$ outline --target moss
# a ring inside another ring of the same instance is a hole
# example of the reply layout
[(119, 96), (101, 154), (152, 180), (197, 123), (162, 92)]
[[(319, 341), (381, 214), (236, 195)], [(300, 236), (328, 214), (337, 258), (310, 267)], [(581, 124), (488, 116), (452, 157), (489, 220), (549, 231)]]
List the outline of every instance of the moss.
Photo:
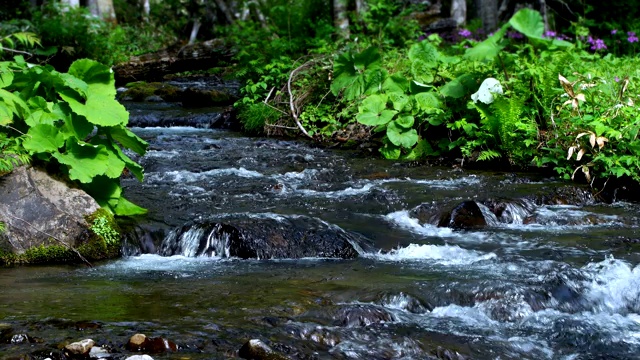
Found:
[(153, 82), (149, 83), (141, 81), (141, 82), (128, 83), (125, 87), (129, 88), (122, 94), (122, 98), (138, 102), (144, 101), (151, 96), (160, 96), (164, 101), (171, 102), (180, 101), (180, 88), (168, 84), (157, 82)]
[[(112, 214), (107, 210), (101, 208), (92, 214), (85, 217), (90, 228), (80, 236), (79, 243), (75, 248), (79, 253), (90, 262), (95, 261), (118, 257), (120, 255), (121, 239), (121, 231)], [(52, 238), (48, 243), (33, 247), (20, 254), (11, 253), (0, 249), (0, 265), (39, 264), (80, 263), (82, 261), (73, 250), (60, 244)]]

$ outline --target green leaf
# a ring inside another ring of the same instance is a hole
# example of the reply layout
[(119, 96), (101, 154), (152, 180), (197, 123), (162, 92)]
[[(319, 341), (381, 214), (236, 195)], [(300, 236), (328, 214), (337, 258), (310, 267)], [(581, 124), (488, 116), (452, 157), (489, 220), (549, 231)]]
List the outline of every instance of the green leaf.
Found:
[(353, 58), (355, 67), (360, 70), (366, 70), (364, 69), (373, 70), (381, 67), (381, 56), (379, 52), (377, 47), (372, 46), (359, 53), (355, 54)]
[(387, 142), (380, 150), (383, 156), (387, 159), (395, 160), (399, 158), (401, 154), (401, 150), (399, 146), (394, 145), (389, 142)]
[(468, 59), (481, 61), (487, 59), (494, 59), (507, 44), (503, 41), (506, 33), (509, 27), (509, 24), (505, 24), (491, 36), (485, 40), (466, 50), (464, 57)]
[(39, 124), (30, 128), (27, 134), (27, 137), (23, 143), (23, 147), (32, 154), (41, 153), (58, 153), (58, 149), (65, 144), (65, 136), (55, 126), (48, 124)]
[(424, 84), (430, 84), (434, 82), (435, 78), (435, 70), (428, 64), (420, 60), (416, 60), (411, 65), (411, 73), (416, 81), (420, 82)]
[(114, 145), (113, 148), (121, 160), (124, 161), (126, 168), (130, 170), (133, 175), (140, 181), (144, 181), (144, 169), (139, 164), (135, 162), (126, 155), (118, 146)]
[(386, 93), (390, 94), (391, 93), (405, 93), (409, 88), (410, 82), (407, 78), (400, 74), (393, 74), (386, 79), (382, 85), (382, 90)]
[(401, 111), (410, 105), (411, 99), (406, 95), (402, 93), (392, 93), (388, 95), (393, 105), (393, 108), (398, 111)]
[(107, 161), (107, 168), (104, 175), (110, 178), (120, 178), (125, 167), (125, 162), (119, 157), (117, 151), (113, 148), (115, 147), (111, 141), (107, 139), (97, 136), (92, 138), (90, 143), (93, 145), (100, 145), (104, 146), (107, 151), (108, 156)]
[(387, 131), (386, 133), (389, 140), (393, 145), (400, 146), (406, 148), (410, 148), (414, 146), (417, 142), (419, 137), (415, 129), (406, 130), (401, 128), (397, 126), (395, 122), (390, 122), (387, 127)]
[(459, 79), (454, 79), (449, 82), (440, 88), (440, 92), (443, 96), (452, 98), (456, 99), (465, 96), (466, 90)]
[(515, 29), (523, 34), (529, 38), (541, 38), (543, 34), (544, 30), (544, 23), (541, 14), (537, 11), (527, 8), (523, 8), (513, 15), (513, 17), (509, 20), (509, 24)]
[(434, 152), (430, 144), (425, 140), (420, 140), (416, 145), (407, 155), (403, 156), (403, 160), (414, 161), (412, 160), (417, 160), (424, 157), (429, 155), (434, 154)]
[(7, 68), (9, 67), (4, 67), (0, 66), (0, 88), (5, 88), (11, 85), (13, 81), (14, 77), (13, 71)]
[(414, 63), (418, 61), (422, 62), (426, 68), (432, 69), (436, 67), (439, 60), (440, 60), (441, 56), (437, 49), (430, 42), (426, 41), (421, 41), (411, 46), (408, 53), (408, 56), (411, 62)]
[(72, 89), (82, 96), (85, 100), (88, 96), (89, 87), (87, 83), (83, 81), (72, 75), (64, 73), (60, 73), (59, 75), (62, 80), (64, 85)]
[(0, 125), (7, 125), (12, 123), (13, 121), (13, 113), (4, 103), (0, 102)]
[(60, 92), (60, 97), (67, 102), (74, 112), (85, 117), (92, 124), (103, 126), (108, 126), (125, 125), (128, 121), (129, 115), (125, 108), (115, 100), (116, 90), (112, 71), (107, 67), (92, 60), (82, 59), (74, 62), (69, 69), (69, 74), (74, 76), (83, 81), (87, 84), (87, 94), (86, 101), (80, 97), (74, 95), (68, 92)]
[(393, 117), (398, 112), (391, 110), (384, 110), (380, 113), (375, 113), (369, 112), (358, 114), (355, 119), (360, 123), (364, 125), (373, 126), (384, 125), (391, 121)]
[(399, 116), (394, 122), (396, 126), (408, 129), (412, 127), (414, 125), (415, 121), (414, 117), (410, 115), (402, 115), (404, 116)]
[(27, 117), (30, 113), (29, 107), (25, 101), (16, 94), (10, 92), (4, 89), (0, 89), (0, 102), (4, 102), (5, 106), (13, 113), (17, 115), (22, 118)]
[(119, 183), (120, 179), (115, 179), (104, 176), (95, 176), (91, 182), (82, 184), (82, 188), (97, 201), (100, 206), (105, 207), (110, 207), (108, 202), (113, 201), (116, 205), (121, 196), (122, 190)]
[(108, 128), (110, 136), (115, 140), (119, 142), (122, 146), (135, 152), (140, 155), (144, 155), (148, 146), (147, 142), (139, 137), (124, 126), (113, 126), (115, 127)]
[(428, 114), (432, 114), (437, 113), (441, 109), (442, 105), (435, 92), (422, 92), (422, 93), (416, 94), (415, 97), (418, 107), (421, 110)]
[(120, 197), (116, 206), (114, 210), (115, 214), (119, 216), (128, 216), (143, 215), (147, 213), (147, 210), (131, 202), (123, 197)]
[(109, 164), (109, 151), (102, 145), (94, 145), (82, 142), (78, 142), (73, 139), (69, 139), (66, 143), (66, 153), (52, 153), (53, 157), (57, 159), (62, 164), (66, 165), (69, 169), (69, 178), (72, 180), (78, 180), (83, 183), (90, 183), (96, 176), (103, 175), (107, 172)]

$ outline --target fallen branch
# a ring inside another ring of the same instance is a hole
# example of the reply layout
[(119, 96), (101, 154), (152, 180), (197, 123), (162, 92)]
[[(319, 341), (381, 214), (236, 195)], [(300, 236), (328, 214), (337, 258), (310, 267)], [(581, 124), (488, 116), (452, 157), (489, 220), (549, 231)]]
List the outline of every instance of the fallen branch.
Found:
[(78, 250), (77, 250), (72, 246), (66, 243), (52, 235), (35, 227), (34, 225), (27, 221), (23, 219), (10, 214), (5, 214), (8, 216), (14, 219), (21, 221), (25, 223), (30, 227), (39, 232), (53, 239), (76, 254), (87, 266), (92, 267), (94, 266), (86, 259), (86, 258), (82, 256)]
[(295, 73), (315, 63), (317, 60), (313, 59), (301, 65), (295, 69), (291, 72), (287, 83), (287, 87), (290, 99), (289, 103), (290, 105), (291, 114), (296, 124), (303, 134), (311, 139), (312, 137), (306, 130), (302, 125), (298, 117), (297, 111), (295, 107), (294, 101), (294, 97), (291, 88), (291, 84), (294, 77)]

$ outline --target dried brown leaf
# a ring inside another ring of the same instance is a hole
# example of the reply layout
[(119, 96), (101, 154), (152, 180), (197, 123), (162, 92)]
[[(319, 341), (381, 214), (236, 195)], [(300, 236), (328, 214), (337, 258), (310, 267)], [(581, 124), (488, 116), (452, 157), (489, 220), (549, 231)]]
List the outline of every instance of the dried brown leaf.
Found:
[(568, 153), (567, 160), (570, 160), (572, 158), (573, 154), (577, 147), (573, 146), (572, 146), (568, 149)]
[(591, 133), (589, 141), (592, 148), (596, 147), (595, 146), (596, 140), (596, 135), (593, 133)]
[(568, 81), (565, 77), (560, 74), (558, 76), (560, 83), (565, 91), (571, 98), (575, 98), (575, 94), (573, 90), (573, 84)]
[(582, 157), (583, 157), (586, 152), (587, 151), (583, 148), (581, 148), (577, 154), (576, 156), (576, 160), (579, 161), (580, 161)]
[(608, 141), (608, 139), (602, 136), (596, 138), (596, 142), (598, 145), (600, 150), (601, 149), (604, 147), (606, 141), (607, 143)]

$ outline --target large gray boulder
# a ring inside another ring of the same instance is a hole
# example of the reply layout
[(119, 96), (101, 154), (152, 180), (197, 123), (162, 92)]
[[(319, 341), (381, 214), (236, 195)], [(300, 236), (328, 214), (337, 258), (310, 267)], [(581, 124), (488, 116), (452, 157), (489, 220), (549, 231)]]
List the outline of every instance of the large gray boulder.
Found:
[(62, 245), (61, 242), (69, 246), (77, 246), (81, 238), (87, 239), (89, 226), (85, 217), (97, 211), (100, 207), (93, 198), (82, 190), (71, 187), (66, 183), (51, 176), (43, 170), (29, 166), (23, 166), (16, 169), (11, 173), (0, 177), (0, 221), (4, 223), (5, 230), (0, 235), (0, 253), (19, 255), (24, 253), (29, 249), (43, 245)]

